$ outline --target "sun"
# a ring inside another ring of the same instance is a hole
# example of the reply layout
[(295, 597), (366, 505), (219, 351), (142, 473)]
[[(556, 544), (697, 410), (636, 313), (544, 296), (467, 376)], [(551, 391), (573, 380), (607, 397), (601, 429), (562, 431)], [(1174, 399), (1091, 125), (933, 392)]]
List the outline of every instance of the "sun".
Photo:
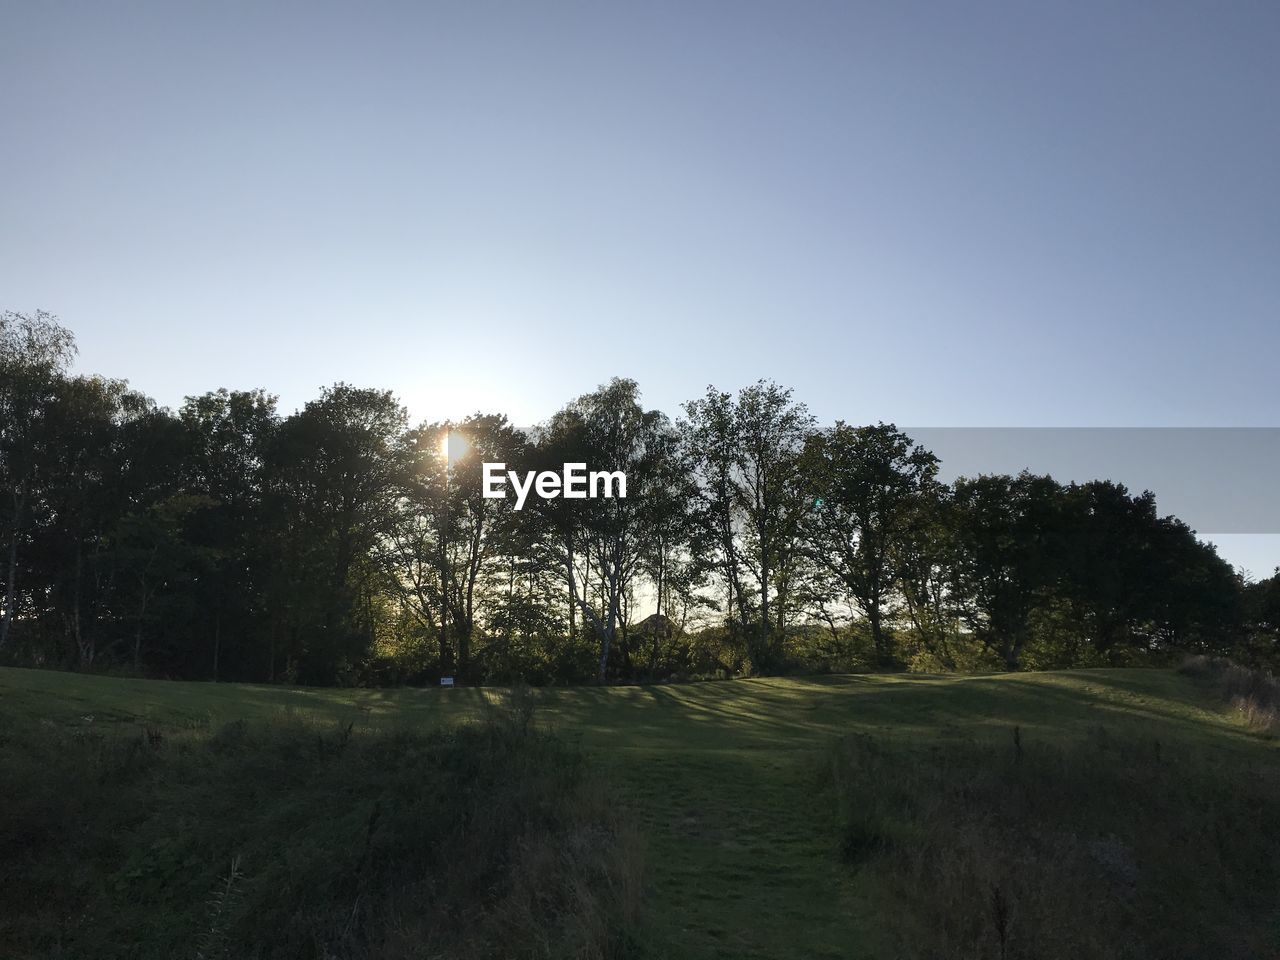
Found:
[(468, 452), (470, 445), (465, 436), (457, 431), (451, 429), (444, 433), (441, 439), (441, 454), (451, 463), (455, 462), (463, 457)]

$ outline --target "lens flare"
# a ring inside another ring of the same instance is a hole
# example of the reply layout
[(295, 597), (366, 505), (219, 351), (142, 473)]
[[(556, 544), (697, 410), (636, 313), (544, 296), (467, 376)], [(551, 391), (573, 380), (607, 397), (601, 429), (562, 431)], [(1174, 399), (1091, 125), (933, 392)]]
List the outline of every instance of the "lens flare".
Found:
[(463, 457), (469, 449), (470, 445), (465, 436), (455, 430), (449, 430), (443, 436), (441, 442), (441, 453), (451, 463), (455, 462)]

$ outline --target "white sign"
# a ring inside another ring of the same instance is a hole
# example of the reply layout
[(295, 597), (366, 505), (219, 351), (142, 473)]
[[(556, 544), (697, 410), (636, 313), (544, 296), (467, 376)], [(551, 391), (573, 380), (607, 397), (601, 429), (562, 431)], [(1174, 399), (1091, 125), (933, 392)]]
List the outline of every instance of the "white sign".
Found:
[(441, 677), (440, 682), (441, 687), (454, 687), (454, 678), (451, 676), (448, 677)]

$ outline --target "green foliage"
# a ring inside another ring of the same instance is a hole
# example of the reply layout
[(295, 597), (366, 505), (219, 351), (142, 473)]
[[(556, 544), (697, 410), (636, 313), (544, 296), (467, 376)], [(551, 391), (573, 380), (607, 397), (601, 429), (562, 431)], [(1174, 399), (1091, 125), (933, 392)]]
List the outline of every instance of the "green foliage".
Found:
[(878, 664), (889, 667), (896, 661), (888, 624), (896, 615), (895, 601), (904, 572), (897, 567), (912, 546), (908, 542), (918, 529), (912, 522), (922, 502), (936, 497), (937, 458), (889, 424), (856, 428), (839, 421), (832, 429), (811, 435), (802, 458), (807, 493), (812, 505), (803, 519), (809, 555), (859, 607), (868, 624)]
[[(890, 424), (820, 428), (789, 388), (763, 380), (731, 393), (710, 386), (677, 423), (642, 405), (638, 383), (614, 377), (527, 432), (495, 413), (411, 426), (392, 393), (338, 383), (286, 418), (266, 391), (218, 391), (188, 398), (176, 415), (116, 380), (68, 375), (74, 340), (49, 314), (0, 316), (0, 656), (3, 662), (166, 677), (337, 685), (528, 680), (540, 683), (609, 682), (901, 667), (936, 670), (1170, 663), (1185, 653), (1227, 654), (1253, 665), (1277, 663), (1275, 580), (1247, 585), (1182, 522), (1157, 513), (1154, 497), (1105, 480), (1066, 486), (1035, 475), (963, 477), (951, 488), (936, 482), (937, 459)], [(580, 463), (626, 472), (631, 493), (626, 499), (534, 499), (523, 509), (483, 496), (480, 464), (499, 461), (521, 471)], [(676, 626), (661, 636), (636, 631), (654, 615)], [(871, 656), (855, 643), (866, 633)]]
[(793, 399), (792, 390), (763, 379), (731, 395), (710, 386), (703, 397), (685, 404), (685, 443), (690, 463), (698, 475), (698, 517), (705, 529), (707, 546), (714, 545), (721, 580), (726, 592), (725, 619), (736, 640), (743, 643), (747, 662), (754, 673), (771, 673), (783, 665), (782, 649), (787, 626), (800, 610), (793, 600), (803, 574), (804, 555), (801, 524), (810, 507), (802, 475), (800, 455), (816, 424), (805, 405)]
[(1244, 591), (1246, 627), (1230, 655), (1248, 665), (1276, 670), (1280, 668), (1280, 570), (1277, 570), (1270, 578), (1247, 584)]
[[(907, 630), (900, 635), (898, 643), (904, 663), (909, 670), (926, 674), (949, 673), (989, 673), (1004, 670), (1005, 666), (998, 654), (971, 633), (951, 631), (939, 640), (936, 633)], [(1030, 653), (1026, 655), (1027, 660), (1039, 652), (1039, 645), (1033, 642)]]
[(1060, 568), (1065, 529), (1060, 521), (1059, 487), (1049, 478), (1023, 473), (1016, 477), (997, 475), (958, 480), (955, 487), (958, 551), (953, 583), (965, 603), (965, 620), (972, 631), (1001, 658), (1008, 670), (1018, 668), (1023, 649), (1031, 638), (1031, 618), (1037, 607), (1051, 597)]

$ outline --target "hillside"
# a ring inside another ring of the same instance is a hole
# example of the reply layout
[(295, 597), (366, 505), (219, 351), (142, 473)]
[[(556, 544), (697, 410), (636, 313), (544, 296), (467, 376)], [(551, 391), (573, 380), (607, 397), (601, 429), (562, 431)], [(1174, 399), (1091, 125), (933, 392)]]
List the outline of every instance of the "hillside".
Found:
[[(906, 757), (983, 737), (1005, 742), (1016, 726), (1020, 752), (1081, 742), (1102, 726), (1114, 737), (1152, 741), (1190, 756), (1225, 757), (1248, 767), (1274, 762), (1275, 744), (1247, 733), (1196, 683), (1171, 671), (1083, 670), (990, 676), (850, 676), (744, 680), (682, 685), (537, 690), (536, 722), (579, 744), (615, 787), (620, 805), (645, 833), (647, 881), (641, 937), (646, 957), (839, 957), (883, 955), (889, 949), (874, 883), (839, 857), (840, 813), (831, 785), (832, 747), (839, 739), (861, 734)], [(10, 739), (41, 729), (162, 731), (173, 738), (217, 729), (232, 721), (355, 724), (355, 730), (429, 728), (482, 718), (508, 696), (502, 690), (331, 690), (119, 679), (17, 669), (0, 670), (0, 720)]]

